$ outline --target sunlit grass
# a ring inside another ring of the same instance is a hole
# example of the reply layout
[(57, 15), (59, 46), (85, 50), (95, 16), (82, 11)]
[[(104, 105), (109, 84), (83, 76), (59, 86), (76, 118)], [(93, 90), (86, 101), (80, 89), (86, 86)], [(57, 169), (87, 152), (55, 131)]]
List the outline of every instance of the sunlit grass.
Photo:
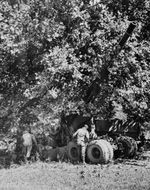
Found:
[(121, 163), (115, 164), (112, 163), (108, 165), (74, 165), (70, 163), (55, 163), (57, 162), (50, 163), (45, 163), (39, 162), (20, 166), (14, 166), (14, 168), (6, 169), (0, 169), (0, 190), (44, 190), (91, 190), (104, 189), (108, 190), (112, 189), (116, 189), (120, 190), (125, 189), (136, 189), (140, 190), (149, 188), (149, 183), (150, 169), (140, 166), (129, 165)]

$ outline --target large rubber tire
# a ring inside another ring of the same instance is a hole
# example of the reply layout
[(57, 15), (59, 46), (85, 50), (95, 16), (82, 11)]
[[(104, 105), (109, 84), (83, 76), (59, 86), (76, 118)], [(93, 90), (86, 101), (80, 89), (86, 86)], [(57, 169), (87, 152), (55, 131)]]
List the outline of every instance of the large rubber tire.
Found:
[(103, 149), (105, 152), (104, 156), (105, 155), (104, 159), (104, 163), (108, 163), (109, 162), (112, 155), (110, 154), (112, 153), (109, 148), (109, 144), (106, 140), (102, 139), (97, 141), (99, 142), (98, 143), (102, 144), (100, 145), (103, 146)]
[(137, 151), (137, 145), (136, 141), (132, 138), (127, 136), (122, 136), (118, 138), (118, 143), (122, 144), (123, 148), (123, 152), (121, 156), (125, 158), (132, 158), (136, 155)]
[(113, 160), (114, 156), (114, 151), (112, 146), (108, 141), (101, 139), (101, 141), (103, 141), (106, 145), (108, 149), (109, 153), (109, 161)]
[(68, 143), (67, 148), (67, 155), (70, 161), (73, 162), (77, 162), (81, 160), (80, 155), (80, 147), (74, 142), (72, 141)]
[(128, 139), (129, 139), (132, 146), (131, 147), (131, 152), (129, 156), (129, 158), (133, 158), (137, 153), (138, 147), (136, 142), (132, 137), (128, 137)]
[(91, 141), (88, 146), (87, 149), (87, 157), (90, 163), (96, 164), (100, 163), (98, 164), (104, 164), (108, 163), (109, 159), (109, 151), (105, 143), (103, 142), (105, 141), (99, 140), (94, 140), (96, 141)]

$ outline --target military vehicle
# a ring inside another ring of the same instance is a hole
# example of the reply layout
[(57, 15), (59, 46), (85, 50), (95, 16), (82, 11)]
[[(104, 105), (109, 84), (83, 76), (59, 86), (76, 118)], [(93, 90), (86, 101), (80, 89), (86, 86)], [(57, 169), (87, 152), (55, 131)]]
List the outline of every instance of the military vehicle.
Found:
[[(122, 157), (131, 158), (135, 156), (138, 148), (136, 140), (139, 140), (140, 134), (140, 127), (139, 123), (132, 120), (128, 120), (124, 123), (120, 120), (100, 120), (95, 118), (94, 122), (95, 126), (95, 131), (98, 135), (97, 139), (90, 142), (87, 147), (87, 160), (92, 163), (108, 163), (114, 157)], [(58, 141), (57, 143), (61, 146), (67, 145), (68, 149), (68, 156), (71, 161), (75, 162), (80, 160), (80, 152), (76, 143), (72, 139), (72, 135), (77, 129), (81, 127), (85, 124), (91, 125), (91, 116), (86, 116), (75, 114), (66, 115), (62, 114), (61, 121), (60, 129), (54, 136)], [(105, 76), (101, 76), (100, 78), (96, 78), (92, 83), (87, 92), (85, 97), (83, 98), (85, 103), (86, 104), (93, 101), (96, 97), (100, 90), (99, 83), (103, 83), (105, 79)], [(128, 28), (119, 43), (115, 50), (115, 55), (117, 56), (131, 35), (136, 25), (135, 23), (131, 22)], [(109, 61), (108, 59), (108, 64), (106, 70), (111, 66), (112, 60), (111, 55)]]

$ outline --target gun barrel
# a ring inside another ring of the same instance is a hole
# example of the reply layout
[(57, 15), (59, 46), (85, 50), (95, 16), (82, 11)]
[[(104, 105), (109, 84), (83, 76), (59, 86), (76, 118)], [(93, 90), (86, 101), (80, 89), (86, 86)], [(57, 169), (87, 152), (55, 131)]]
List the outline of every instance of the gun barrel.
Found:
[(136, 23), (133, 22), (131, 23), (130, 24), (126, 31), (124, 35), (120, 41), (119, 44), (121, 48), (124, 46), (128, 39), (131, 35), (136, 26)]
[(109, 56), (107, 54), (107, 60), (108, 64), (104, 67), (103, 68), (101, 72), (101, 76), (100, 78), (96, 78), (92, 83), (88, 89), (85, 97), (83, 98), (86, 103), (93, 102), (100, 90), (100, 88), (99, 84), (105, 82), (103, 81), (107, 78), (108, 72), (107, 72), (109, 67), (110, 67), (112, 63), (119, 53), (127, 41), (128, 39), (132, 34), (134, 29), (135, 29), (136, 25), (136, 23), (132, 22), (131, 22), (128, 27), (125, 33), (118, 44), (120, 44), (115, 47), (115, 50), (113, 54)]

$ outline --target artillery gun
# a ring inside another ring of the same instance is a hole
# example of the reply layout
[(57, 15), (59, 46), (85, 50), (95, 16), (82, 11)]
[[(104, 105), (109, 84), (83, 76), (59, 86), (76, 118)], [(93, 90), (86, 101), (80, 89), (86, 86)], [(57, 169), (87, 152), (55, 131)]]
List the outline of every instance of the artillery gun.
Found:
[[(118, 156), (131, 158), (136, 154), (137, 150), (137, 144), (135, 140), (139, 137), (139, 132), (140, 128), (138, 124), (131, 121), (125, 123), (121, 123), (118, 119), (118, 121), (113, 122), (109, 120), (103, 120), (95, 119), (94, 121), (95, 127), (95, 131), (98, 136), (95, 140), (90, 142), (87, 147), (87, 160), (92, 163), (108, 163), (114, 156), (116, 157)], [(67, 152), (69, 159), (73, 162), (80, 161), (80, 152), (78, 147), (75, 142), (72, 141), (72, 135), (74, 132), (85, 124), (91, 125), (91, 116), (85, 116), (73, 113), (69, 115), (65, 115), (62, 111), (61, 120), (58, 126), (59, 126), (57, 131), (51, 131), (50, 134), (51, 138), (54, 140), (58, 147), (67, 146)], [(105, 66), (101, 71), (101, 75), (95, 79), (89, 87), (87, 91), (86, 95), (83, 99), (86, 104), (93, 102), (100, 91), (100, 85), (106, 82), (108, 70), (111, 66), (113, 61), (117, 58), (117, 56), (124, 46), (136, 26), (136, 24), (132, 22), (127, 29), (124, 35), (118, 44), (115, 49), (114, 54), (110, 55)], [(128, 130), (125, 133), (124, 129), (128, 126)]]
[[(106, 163), (111, 160), (115, 153), (115, 157), (119, 156), (131, 158), (136, 155), (137, 149), (137, 144), (135, 140), (139, 137), (139, 133), (140, 128), (138, 124), (131, 121), (129, 121), (123, 124), (122, 125), (120, 121), (114, 122), (107, 120), (99, 120), (95, 119), (94, 124), (95, 122), (96, 131), (98, 138), (88, 144), (87, 151), (87, 158), (90, 162), (95, 163)], [(131, 22), (124, 35), (117, 45), (113, 54), (109, 56), (107, 60), (106, 65), (102, 68), (100, 76), (95, 79), (89, 87), (86, 93), (86, 95), (83, 99), (86, 104), (93, 102), (100, 91), (100, 85), (107, 82), (108, 69), (111, 67), (113, 61), (115, 60), (127, 41), (130, 36), (131, 36), (133, 31), (136, 26), (135, 22)], [(60, 135), (59, 139), (61, 140), (60, 144), (67, 145), (68, 141), (71, 140), (72, 135), (74, 131), (81, 127), (85, 124), (91, 125), (91, 116), (84, 116), (76, 114), (71, 114), (68, 116), (64, 116), (62, 113), (61, 122), (61, 129), (59, 135)], [(68, 147), (68, 154), (69, 158), (73, 161), (77, 161), (80, 157), (78, 148), (76, 144), (72, 142), (69, 142)], [(124, 132), (124, 130), (127, 126), (128, 128), (127, 132)]]

